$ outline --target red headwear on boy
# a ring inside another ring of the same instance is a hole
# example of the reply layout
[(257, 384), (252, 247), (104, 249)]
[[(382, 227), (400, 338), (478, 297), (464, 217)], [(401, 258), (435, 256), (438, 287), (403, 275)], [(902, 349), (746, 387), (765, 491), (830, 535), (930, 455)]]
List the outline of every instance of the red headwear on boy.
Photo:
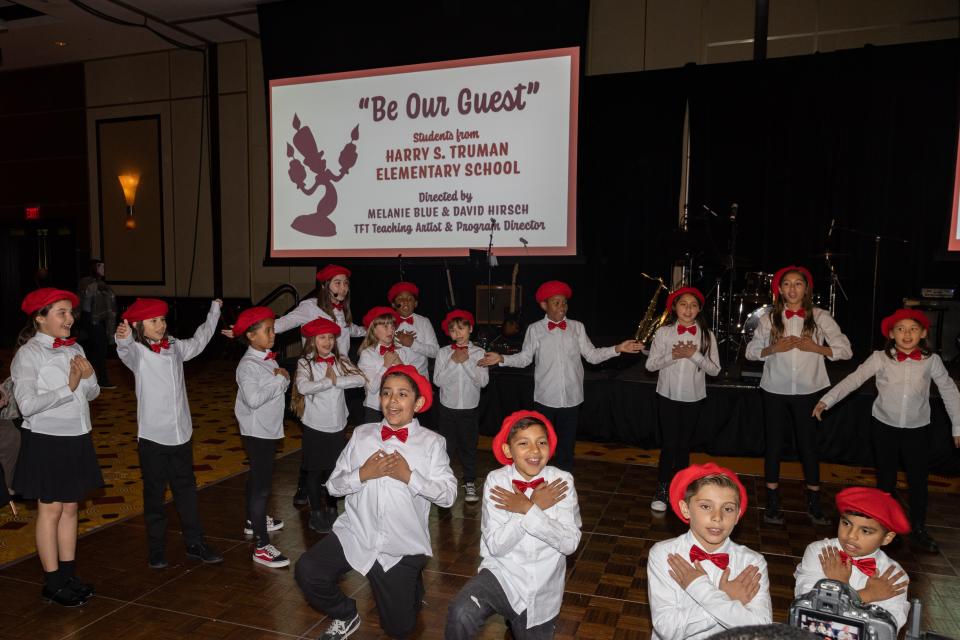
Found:
[(344, 267), (334, 264), (329, 264), (317, 272), (316, 279), (319, 282), (325, 282), (330, 280), (339, 275), (343, 275), (349, 278), (351, 275), (351, 271)]
[(450, 311), (441, 322), (441, 328), (444, 333), (449, 336), (449, 325), (451, 321), (459, 319), (467, 323), (472, 327), (475, 326), (475, 320), (473, 314), (468, 311), (456, 309)]
[(46, 306), (61, 300), (68, 300), (74, 308), (79, 307), (79, 301), (77, 296), (73, 293), (69, 291), (52, 288), (41, 288), (27, 294), (24, 298), (21, 305), (21, 309), (25, 314), (29, 315), (41, 309)]
[(402, 293), (406, 292), (411, 294), (415, 298), (419, 299), (419, 289), (413, 282), (400, 281), (391, 286), (387, 294), (388, 302), (393, 303), (395, 298)]
[(416, 368), (411, 365), (402, 364), (392, 366), (385, 371), (381, 379), (382, 381), (393, 374), (399, 373), (408, 376), (417, 386), (420, 396), (426, 400), (423, 405), (416, 413), (422, 413), (428, 410), (432, 404), (433, 400), (433, 391), (431, 383), (419, 373)]
[(888, 493), (875, 488), (861, 487), (849, 487), (839, 492), (835, 499), (838, 512), (842, 514), (854, 512), (863, 514), (877, 521), (887, 529), (898, 534), (908, 534), (911, 529), (910, 524), (899, 503)]
[(270, 308), (263, 306), (256, 306), (244, 310), (238, 316), (232, 328), (234, 335), (239, 336), (245, 334), (250, 327), (266, 319), (276, 319), (274, 312)]
[(705, 304), (705, 297), (696, 287), (682, 287), (671, 293), (669, 295), (666, 300), (666, 309), (672, 309), (674, 301), (681, 296), (685, 294), (691, 294), (699, 300), (701, 307)]
[(341, 335), (341, 326), (327, 318), (319, 317), (301, 326), (301, 334), (305, 337), (313, 337), (324, 334), (333, 334), (335, 337)]
[(555, 295), (561, 295), (568, 299), (572, 299), (572, 289), (564, 282), (555, 280), (544, 282), (537, 290), (535, 296), (536, 302), (540, 303)]
[(781, 281), (784, 275), (789, 272), (794, 271), (802, 274), (806, 281), (808, 290), (812, 290), (814, 285), (812, 276), (809, 270), (802, 266), (790, 265), (779, 270), (774, 274), (771, 285), (772, 295), (775, 301), (780, 294), (780, 287)]
[(507, 438), (512, 427), (520, 420), (526, 418), (532, 418), (543, 424), (546, 430), (547, 434), (550, 456), (553, 457), (557, 446), (557, 437), (552, 423), (542, 414), (536, 411), (522, 410), (513, 413), (507, 416), (502, 423), (499, 433), (493, 439), (492, 447), (495, 458), (503, 465), (508, 466), (513, 464), (513, 460), (507, 457), (503, 452), (503, 445), (508, 443)]
[(930, 324), (928, 317), (921, 310), (902, 308), (897, 310), (891, 315), (883, 319), (880, 326), (881, 332), (884, 337), (888, 337), (897, 322), (901, 320), (908, 319), (912, 320), (921, 325), (924, 330), (929, 330)]
[(162, 316), (166, 316), (168, 312), (168, 307), (167, 303), (159, 299), (145, 298), (137, 298), (134, 303), (130, 305), (122, 315), (122, 319), (132, 323)]
[(364, 327), (369, 327), (374, 320), (380, 316), (389, 315), (393, 318), (395, 324), (399, 324), (400, 318), (399, 314), (395, 310), (390, 307), (382, 306), (378, 306), (369, 310), (363, 317), (363, 323)]
[(694, 464), (678, 472), (674, 477), (670, 485), (669, 493), (670, 505), (676, 515), (685, 523), (689, 523), (689, 518), (684, 517), (677, 504), (684, 499), (687, 488), (691, 483), (704, 477), (712, 475), (722, 475), (732, 480), (738, 489), (740, 498), (739, 513), (738, 517), (742, 517), (747, 507), (747, 496), (746, 489), (733, 471), (710, 462), (702, 465)]

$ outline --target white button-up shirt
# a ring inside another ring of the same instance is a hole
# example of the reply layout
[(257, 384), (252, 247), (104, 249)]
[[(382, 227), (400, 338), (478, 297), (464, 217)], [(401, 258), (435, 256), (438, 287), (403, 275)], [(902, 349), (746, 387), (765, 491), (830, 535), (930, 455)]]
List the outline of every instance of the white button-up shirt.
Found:
[(829, 408), (858, 388), (871, 377), (875, 375), (878, 395), (873, 405), (872, 414), (879, 421), (890, 426), (905, 428), (923, 427), (930, 423), (929, 395), (931, 379), (936, 383), (951, 421), (953, 436), (960, 436), (960, 393), (955, 382), (949, 375), (939, 356), (934, 354), (919, 361), (909, 359), (899, 362), (882, 351), (874, 351), (868, 359), (820, 399)]
[(54, 337), (43, 333), (38, 333), (17, 350), (11, 365), (11, 377), (13, 381), (13, 393), (23, 419), (23, 428), (36, 433), (57, 436), (78, 436), (92, 431), (89, 403), (99, 395), (100, 389), (95, 374), (81, 380), (75, 390), (71, 391), (69, 387), (70, 361), (77, 356), (85, 356), (82, 347), (78, 344), (53, 348)]
[(329, 366), (326, 362), (307, 361), (301, 358), (298, 362), (295, 384), (298, 391), (304, 398), (304, 412), (301, 420), (303, 424), (315, 430), (330, 433), (339, 432), (347, 425), (348, 411), (344, 395), (344, 389), (364, 386), (365, 381), (362, 375), (344, 375), (338, 363), (333, 365), (336, 376), (336, 383), (331, 382), (325, 375)]
[(516, 354), (503, 356), (502, 366), (524, 368), (535, 359), (534, 384), (534, 400), (543, 405), (556, 408), (574, 407), (582, 403), (584, 398), (583, 384), (584, 372), (581, 356), (594, 365), (617, 356), (616, 346), (596, 348), (589, 339), (582, 323), (565, 317), (567, 328), (548, 330), (549, 318), (545, 318), (530, 325), (527, 329), (521, 351)]
[(274, 327), (275, 332), (279, 334), (301, 326), (317, 318), (321, 317), (333, 321), (341, 327), (341, 332), (337, 339), (337, 345), (341, 355), (345, 356), (349, 353), (351, 337), (362, 337), (366, 335), (366, 330), (362, 327), (355, 324), (347, 324), (343, 310), (333, 309), (333, 318), (321, 309), (317, 303), (316, 298), (308, 298), (301, 301), (298, 306), (284, 316), (276, 319)]
[(169, 348), (156, 353), (144, 345), (135, 341), (132, 335), (117, 341), (117, 352), (120, 359), (135, 374), (135, 386), (138, 403), (138, 437), (163, 445), (172, 446), (184, 444), (191, 439), (193, 428), (183, 371), (183, 364), (200, 354), (214, 335), (220, 316), (220, 307), (216, 302), (212, 302), (205, 322), (197, 329), (192, 338), (181, 340), (169, 337)]
[(759, 568), (760, 576), (760, 590), (747, 605), (728, 597), (719, 587), (722, 570), (709, 560), (702, 561), (700, 565), (707, 575), (696, 578), (685, 590), (669, 575), (668, 554), (676, 553), (688, 561), (691, 547), (698, 542), (690, 531), (684, 535), (657, 543), (649, 551), (647, 564), (648, 590), (654, 638), (681, 640), (687, 638), (707, 638), (725, 629), (741, 626), (770, 624), (772, 620), (772, 608), (767, 563), (762, 555), (729, 539), (712, 553), (729, 553), (729, 578), (733, 579), (751, 564)]
[[(842, 551), (837, 537), (813, 542), (808, 545), (802, 559), (795, 572), (795, 597), (799, 597), (813, 590), (818, 581), (826, 578), (819, 559), (821, 552), (829, 546)], [(906, 589), (903, 592), (889, 599), (872, 603), (888, 611), (896, 619), (898, 630), (902, 628), (906, 622), (910, 607)], [(895, 573), (904, 569), (880, 548), (871, 554), (857, 557), (858, 560), (874, 557), (876, 564), (876, 575), (880, 575), (891, 566), (895, 566)], [(868, 577), (857, 568), (852, 567), (849, 585), (859, 591), (865, 587)], [(900, 581), (909, 580), (905, 572)]]
[[(384, 356), (379, 353), (380, 345), (376, 344), (360, 352), (358, 359), (358, 366), (366, 377), (366, 394), (364, 402), (364, 406), (375, 409), (380, 410), (379, 394), (382, 377), (388, 368), (384, 364)], [(411, 364), (414, 354), (409, 348), (399, 345), (395, 345), (395, 350), (403, 364)]]
[(266, 359), (266, 352), (249, 347), (237, 366), (236, 376), (238, 391), (235, 406), (235, 415), (238, 421), (241, 435), (267, 439), (281, 439), (284, 435), (283, 425), (285, 405), (285, 393), (290, 381), (287, 377), (275, 373), (280, 367), (275, 359)]
[[(823, 358), (820, 354), (793, 349), (786, 352), (772, 353), (766, 357), (761, 357), (762, 350), (770, 345), (771, 325), (770, 311), (761, 316), (755, 332), (745, 351), (745, 356), (748, 360), (763, 361), (764, 365), (760, 387), (768, 392), (783, 395), (804, 395), (814, 393), (830, 385), (826, 369)], [(832, 350), (831, 361), (846, 360), (852, 357), (851, 344), (831, 315), (825, 310), (815, 307), (813, 313), (817, 328), (812, 339), (819, 345), (827, 344)], [(788, 319), (783, 315), (784, 336), (801, 336), (805, 319), (797, 316)]]
[[(482, 558), (480, 569), (487, 569), (496, 577), (515, 612), (519, 614), (526, 611), (527, 629), (550, 621), (559, 614), (565, 582), (566, 556), (574, 553), (580, 541), (582, 524), (573, 476), (569, 473), (547, 465), (539, 475), (548, 483), (560, 477), (568, 483), (567, 494), (563, 501), (544, 511), (534, 504), (525, 515), (497, 508), (491, 497), (493, 487), (513, 490), (512, 479), (525, 480), (512, 465), (491, 471), (485, 479), (482, 509), (480, 552)], [(531, 496), (534, 489), (528, 489), (524, 495)]]
[[(657, 389), (657, 394), (675, 401), (692, 402), (704, 399), (706, 395), (705, 375), (717, 376), (720, 371), (717, 341), (714, 333), (710, 332), (711, 341), (707, 357), (701, 351), (702, 333), (698, 327), (696, 335), (678, 334), (677, 324), (660, 327), (654, 335), (646, 365), (648, 371), (659, 371)], [(698, 350), (689, 358), (673, 359), (672, 348), (679, 342), (693, 342)]]
[[(432, 556), (429, 522), (431, 504), (449, 508), (457, 497), (457, 481), (450, 467), (444, 438), (421, 425), (415, 418), (408, 426), (408, 438), (405, 443), (394, 437), (386, 441), (381, 440), (381, 423), (369, 423), (356, 428), (346, 447), (339, 457), (326, 486), (332, 496), (345, 496), (345, 511), (336, 521), (332, 529), (342, 545), (346, 559), (352, 568), (363, 575), (367, 574), (375, 562), (379, 562), (384, 571), (388, 571), (405, 556), (422, 554)], [(371, 455), (380, 450), (400, 452), (411, 469), (411, 477), (408, 484), (390, 477), (383, 477), (360, 482), (359, 469)]]
[(396, 333), (416, 333), (414, 341), (409, 349), (412, 351), (410, 364), (416, 368), (421, 375), (429, 379), (428, 366), (428, 359), (437, 357), (439, 346), (437, 338), (433, 327), (428, 319), (421, 315), (414, 313), (410, 317), (414, 320), (412, 325), (405, 322), (397, 323)]
[(445, 346), (438, 351), (434, 367), (433, 383), (439, 388), (439, 402), (444, 406), (451, 409), (475, 409), (479, 404), (481, 389), (489, 383), (489, 368), (477, 366), (477, 362), (484, 357), (484, 350), (470, 343), (468, 349), (468, 358), (460, 364), (451, 360), (454, 351), (452, 345)]

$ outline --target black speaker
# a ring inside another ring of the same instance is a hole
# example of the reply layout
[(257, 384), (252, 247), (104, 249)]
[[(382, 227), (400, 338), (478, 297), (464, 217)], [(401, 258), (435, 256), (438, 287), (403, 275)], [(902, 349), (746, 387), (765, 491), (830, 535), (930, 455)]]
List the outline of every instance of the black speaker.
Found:
[(511, 304), (511, 295), (514, 299), (515, 308), (519, 308), (520, 300), (522, 296), (522, 286), (514, 287), (510, 285), (476, 285), (476, 292), (475, 319), (477, 324), (490, 324), (499, 325), (503, 323), (505, 314), (509, 313)]

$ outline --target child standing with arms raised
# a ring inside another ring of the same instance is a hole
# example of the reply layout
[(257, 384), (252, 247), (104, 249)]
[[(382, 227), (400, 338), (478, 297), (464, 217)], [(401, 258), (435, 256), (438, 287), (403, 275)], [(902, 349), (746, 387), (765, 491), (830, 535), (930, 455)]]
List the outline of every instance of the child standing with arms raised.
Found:
[(14, 489), (25, 498), (38, 500), (36, 539), (38, 554), (44, 573), (43, 600), (69, 607), (82, 606), (94, 593), (94, 587), (75, 576), (78, 516), (78, 504), (88, 492), (104, 485), (92, 440), (89, 402), (96, 398), (100, 391), (92, 365), (85, 358), (83, 350), (70, 335), (79, 298), (70, 292), (51, 288), (34, 290), (24, 298), (20, 309), (28, 316), (27, 326), (20, 333), (17, 350), (11, 365), (14, 396), (23, 419), (24, 436), (14, 479)]
[(705, 375), (716, 376), (720, 371), (717, 341), (700, 313), (705, 298), (697, 288), (683, 287), (668, 295), (666, 306), (670, 313), (665, 323), (655, 333), (645, 367), (650, 371), (659, 371), (657, 388), (659, 421), (661, 440), (657, 487), (650, 509), (659, 512), (666, 511), (669, 499), (668, 494), (669, 483), (676, 473), (689, 465), (690, 448), (706, 394)]

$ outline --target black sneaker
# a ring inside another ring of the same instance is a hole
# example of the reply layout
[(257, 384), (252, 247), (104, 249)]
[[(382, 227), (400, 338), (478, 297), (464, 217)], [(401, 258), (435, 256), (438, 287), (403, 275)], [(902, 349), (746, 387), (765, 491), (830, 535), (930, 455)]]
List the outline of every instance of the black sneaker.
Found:
[(784, 523), (785, 519), (781, 507), (780, 495), (779, 488), (774, 489), (766, 488), (767, 499), (766, 506), (764, 510), (763, 519), (766, 524), (775, 524), (779, 525)]
[(66, 580), (66, 585), (73, 589), (77, 594), (79, 596), (86, 600), (95, 595), (95, 589), (93, 585), (82, 581), (75, 576), (72, 576)]
[(360, 617), (357, 613), (352, 619), (346, 620), (335, 619), (324, 633), (319, 638), (319, 640), (341, 640), (346, 638), (353, 634), (360, 626)]
[(820, 497), (820, 491), (815, 491), (807, 489), (806, 493), (807, 501), (807, 512), (811, 520), (814, 525), (830, 525), (832, 520), (823, 513)]
[(223, 562), (223, 555), (211, 547), (205, 542), (193, 545), (188, 545), (186, 549), (186, 557), (201, 561), (207, 564), (214, 564)]
[(149, 555), (148, 566), (153, 569), (163, 569), (168, 567), (168, 563), (166, 559), (164, 551), (151, 551)]
[(940, 549), (938, 544), (930, 535), (926, 529), (921, 527), (913, 530), (909, 535), (911, 545), (924, 551), (930, 553), (938, 553)]
[(326, 509), (325, 509), (311, 511), (308, 525), (310, 529), (317, 533), (324, 534), (330, 532), (332, 523), (329, 519), (328, 512)]
[(86, 603), (86, 599), (80, 595), (66, 583), (57, 590), (52, 590), (47, 587), (43, 587), (41, 593), (41, 599), (45, 602), (58, 604), (67, 608), (80, 607)]
[(302, 485), (298, 485), (296, 492), (293, 498), (293, 505), (298, 508), (305, 506), (309, 503), (309, 499), (308, 494), (306, 488)]

